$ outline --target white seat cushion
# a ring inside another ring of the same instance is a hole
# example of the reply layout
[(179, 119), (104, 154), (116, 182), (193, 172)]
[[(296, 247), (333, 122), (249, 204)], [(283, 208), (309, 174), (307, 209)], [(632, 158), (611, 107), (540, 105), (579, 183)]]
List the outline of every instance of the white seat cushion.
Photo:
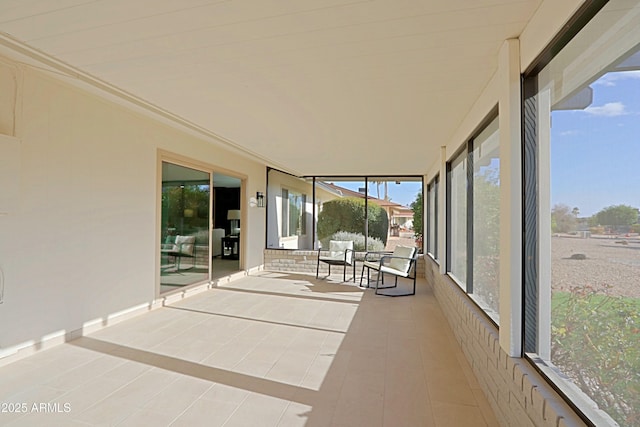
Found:
[(195, 236), (185, 236), (177, 235), (174, 245), (173, 252), (177, 252), (184, 255), (192, 255), (194, 250), (195, 242)]
[(388, 267), (398, 271), (405, 272), (407, 275), (410, 265), (410, 259), (414, 256), (416, 249), (415, 247), (401, 246), (396, 246), (393, 253), (393, 257), (401, 257), (409, 259), (392, 258), (389, 263)]
[(351, 264), (353, 256), (353, 241), (337, 241), (331, 240), (329, 247), (329, 253), (326, 255), (321, 255), (320, 258), (321, 261), (335, 261), (333, 262), (345, 261), (345, 251), (346, 253), (346, 263)]

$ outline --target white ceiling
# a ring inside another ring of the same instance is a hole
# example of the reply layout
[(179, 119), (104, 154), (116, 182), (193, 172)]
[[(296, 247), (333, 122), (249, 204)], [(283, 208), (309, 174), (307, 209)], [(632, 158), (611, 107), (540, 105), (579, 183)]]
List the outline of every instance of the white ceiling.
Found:
[(497, 69), (497, 53), (505, 39), (518, 36), (543, 0), (55, 0), (0, 0), (0, 32), (219, 136), (266, 160), (269, 164), (301, 175), (366, 174), (423, 174), (431, 166), (440, 146), (448, 143), (454, 131)]

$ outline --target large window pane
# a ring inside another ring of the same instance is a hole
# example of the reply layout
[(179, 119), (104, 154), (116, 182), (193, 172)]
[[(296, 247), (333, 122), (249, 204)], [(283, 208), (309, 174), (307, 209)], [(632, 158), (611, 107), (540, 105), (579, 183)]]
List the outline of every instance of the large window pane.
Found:
[(500, 171), (498, 117), (473, 140), (473, 258), (472, 262), (473, 274), (473, 288), (472, 297), (497, 323), (498, 319), (499, 273), (499, 228), (500, 214), (499, 173)]
[(208, 279), (210, 260), (209, 252), (210, 184), (210, 177), (209, 173), (169, 163), (163, 162), (162, 169), (161, 256), (160, 277), (161, 293), (171, 291), (190, 284), (201, 282)]
[(317, 213), (317, 247), (328, 248), (329, 240), (353, 240), (355, 249), (360, 252), (365, 250), (366, 223), (365, 204), (366, 191), (364, 178), (347, 178), (337, 177), (333, 178), (319, 177), (316, 181), (315, 192)]
[(427, 202), (428, 216), (427, 245), (427, 251), (432, 255), (434, 259), (438, 260), (438, 195), (439, 177), (437, 177), (428, 185)]
[(528, 128), (535, 135), (540, 177), (537, 182), (541, 209), (537, 212), (538, 280), (527, 284), (527, 306), (536, 308), (536, 315), (527, 317), (527, 328), (537, 331), (528, 340), (530, 352), (533, 341), (535, 350), (532, 355), (543, 360), (542, 369), (578, 406), (597, 425), (615, 425), (611, 418), (621, 426), (640, 426), (640, 349), (638, 342), (640, 327), (640, 228), (638, 220), (640, 177), (637, 166), (640, 155), (640, 49), (640, 5), (638, 1), (614, 2), (609, 3), (537, 76), (537, 92), (527, 99), (528, 115), (538, 115), (535, 125)]
[(450, 164), (449, 177), (449, 195), (450, 199), (449, 220), (448, 224), (449, 228), (449, 259), (448, 257), (449, 266), (448, 270), (466, 290), (467, 276), (467, 173), (468, 166), (467, 157), (467, 151), (465, 150)]
[(268, 176), (267, 248), (308, 249), (328, 248), (330, 240), (352, 240), (357, 252), (392, 250), (398, 244), (414, 246), (422, 234), (423, 221), (422, 208), (422, 177), (296, 177), (270, 168)]
[[(418, 178), (394, 177), (368, 177), (368, 236), (371, 240), (370, 244), (381, 245), (384, 250), (393, 251), (397, 245), (416, 247), (416, 233), (422, 237), (423, 217), (422, 179)], [(423, 249), (420, 244), (418, 249)]]

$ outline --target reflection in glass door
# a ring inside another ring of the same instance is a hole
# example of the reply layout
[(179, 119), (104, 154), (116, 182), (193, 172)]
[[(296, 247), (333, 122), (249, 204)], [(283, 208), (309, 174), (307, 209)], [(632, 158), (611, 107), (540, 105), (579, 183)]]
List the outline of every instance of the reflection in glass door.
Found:
[(210, 232), (209, 228), (210, 220), (210, 174), (205, 172), (169, 163), (162, 162), (162, 194), (160, 268), (160, 293), (169, 292), (191, 284), (205, 281), (209, 279), (210, 253)]

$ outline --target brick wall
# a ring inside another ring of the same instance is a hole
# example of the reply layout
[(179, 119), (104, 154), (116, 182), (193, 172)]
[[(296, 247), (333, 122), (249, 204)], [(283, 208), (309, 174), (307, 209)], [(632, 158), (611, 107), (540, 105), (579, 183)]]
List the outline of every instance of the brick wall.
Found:
[(498, 330), (449, 277), (439, 273), (439, 266), (428, 256), (424, 261), (427, 282), (433, 285), (436, 297), (456, 337), (499, 421), (502, 426), (538, 426), (551, 427), (582, 426), (586, 425), (525, 359), (508, 357), (499, 345)]
[[(306, 250), (291, 250), (265, 249), (264, 254), (264, 270), (273, 271), (278, 271), (293, 272), (315, 274), (317, 266), (317, 251)], [(425, 271), (424, 257), (420, 255), (416, 266), (417, 270), (417, 277), (424, 277)], [(328, 275), (328, 265), (324, 263), (320, 263), (319, 275)], [(342, 271), (342, 267), (332, 267), (332, 275)], [(356, 263), (356, 276), (359, 277), (361, 270), (361, 264)], [(362, 259), (365, 253), (358, 253), (355, 259)]]
[[(305, 273), (316, 273), (317, 263), (317, 251), (291, 250), (265, 249), (264, 254), (264, 270), (271, 271), (279, 271)], [(320, 268), (320, 274), (328, 274), (327, 264), (321, 263)], [(336, 272), (338, 267), (334, 267), (334, 272)]]

